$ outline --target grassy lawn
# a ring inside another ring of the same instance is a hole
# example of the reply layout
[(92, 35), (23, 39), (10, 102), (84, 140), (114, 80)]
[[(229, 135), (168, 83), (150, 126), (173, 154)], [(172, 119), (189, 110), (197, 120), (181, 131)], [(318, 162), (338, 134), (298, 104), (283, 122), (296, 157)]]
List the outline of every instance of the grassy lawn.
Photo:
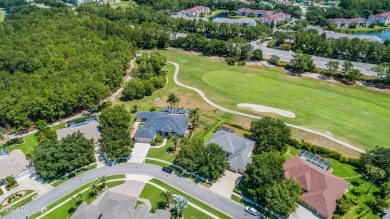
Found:
[(354, 32), (367, 32), (378, 31), (383, 30), (390, 29), (390, 25), (386, 26), (375, 26), (374, 28), (366, 27), (362, 27), (350, 28), (347, 30)]
[[(150, 202), (152, 206), (152, 210), (151, 211), (153, 212), (158, 209), (165, 209), (165, 204), (164, 199), (161, 198), (160, 195), (162, 191), (154, 186), (149, 184), (146, 184), (143, 190), (140, 195), (140, 198), (148, 199)], [(184, 218), (192, 218), (196, 219), (211, 218), (211, 217), (198, 210), (191, 206), (188, 206), (188, 208), (185, 208), (183, 212)]]
[[(32, 197), (35, 195), (32, 195), (28, 197), (23, 199), (17, 203), (11, 206), (13, 210), (14, 209), (15, 209), (19, 207), (23, 206), (28, 203), (32, 201), (33, 199)], [(4, 211), (0, 211), (0, 217), (2, 217), (7, 214), (11, 212), (10, 211), (6, 211), (2, 210)]]
[(51, 184), (52, 186), (56, 187), (72, 178), (83, 173), (96, 168), (98, 166), (95, 164), (90, 166), (89, 166), (81, 170), (74, 174), (71, 174), (64, 178), (60, 180), (58, 180)]
[[(173, 162), (175, 158), (175, 154), (173, 152), (174, 146), (172, 142), (173, 141), (168, 140), (166, 145), (160, 148), (150, 148), (149, 153), (148, 151), (147, 157), (155, 158), (167, 161), (172, 163)], [(177, 146), (180, 147), (180, 145)]]
[(211, 213), (217, 216), (222, 219), (229, 218), (231, 218), (230, 217), (219, 211), (196, 199), (192, 197), (191, 197), (179, 190), (157, 179), (153, 179), (149, 181), (152, 182), (168, 190), (169, 190), (175, 194), (180, 195), (187, 197), (188, 201), (189, 201), (194, 204)]
[(3, 9), (1, 7), (0, 10), (0, 22), (3, 22), (5, 18), (5, 13)]
[(153, 160), (150, 160), (146, 158), (145, 161), (145, 163), (151, 164), (163, 167), (166, 167), (170, 165), (162, 162), (161, 162)]
[[(51, 212), (43, 217), (45, 219), (66, 219), (70, 218), (74, 211), (75, 205), (71, 202), (73, 201), (69, 201), (67, 202), (55, 210)], [(82, 194), (83, 198), (84, 201), (89, 204), (96, 198), (89, 197), (89, 191), (87, 191)], [(109, 189), (110, 188), (123, 184), (125, 181), (126, 180), (121, 180), (123, 181), (107, 182), (106, 185)]]
[[(88, 183), (76, 189), (69, 193), (52, 203), (47, 206), (46, 207), (47, 210), (49, 210), (58, 205), (62, 203), (66, 200), (70, 198), (76, 194), (89, 187), (94, 183), (97, 181), (93, 181), (93, 182)], [(108, 181), (114, 179), (124, 179), (127, 177), (123, 174), (116, 174), (118, 175), (107, 176), (106, 179)], [(44, 213), (38, 212), (29, 217), (30, 219), (34, 219), (38, 217)], [(124, 180), (122, 181), (116, 181), (119, 182), (123, 182), (119, 184), (121, 184), (125, 181)], [(45, 207), (43, 206), (42, 206), (40, 207)]]
[[(181, 50), (164, 50), (159, 52), (164, 55), (170, 60), (180, 64), (180, 71), (179, 80), (183, 83), (201, 89), (213, 102), (232, 109), (259, 115), (272, 115), (264, 113), (258, 113), (249, 109), (236, 107), (240, 103), (247, 103), (260, 104), (291, 111), (296, 114), (296, 118), (289, 118), (273, 115), (287, 122), (318, 130), (370, 150), (377, 145), (387, 146), (390, 138), (387, 132), (390, 127), (390, 123), (384, 123), (382, 119), (390, 117), (390, 95), (374, 91), (361, 86), (350, 86), (303, 77), (290, 76), (275, 68), (261, 67), (250, 67), (228, 66), (222, 59), (193, 55)], [(202, 70), (198, 68), (201, 62)]]
[[(16, 202), (21, 199), (22, 199), (30, 194), (34, 192), (34, 190), (21, 190), (26, 192), (25, 193), (22, 197), (18, 198), (20, 197), (17, 197), (12, 199), (11, 204)], [(2, 203), (8, 199), (9, 197), (13, 196), (18, 193), (22, 191), (18, 191), (18, 192), (12, 194), (3, 200), (2, 201), (1, 203)], [(1, 208), (2, 207), (6, 207), (8, 205), (5, 205), (1, 204)]]
[(111, 7), (115, 9), (119, 7), (123, 8), (122, 9), (128, 8), (132, 8), (137, 5), (132, 1), (131, 0), (129, 1), (123, 1), (120, 3), (111, 4)]

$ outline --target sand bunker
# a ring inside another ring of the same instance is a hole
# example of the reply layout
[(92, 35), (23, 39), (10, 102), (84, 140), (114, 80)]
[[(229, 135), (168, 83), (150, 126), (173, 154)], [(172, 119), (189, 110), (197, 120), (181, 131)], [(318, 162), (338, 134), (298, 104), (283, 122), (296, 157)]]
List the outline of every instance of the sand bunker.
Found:
[(292, 112), (275, 108), (261, 105), (251, 104), (239, 104), (236, 106), (241, 107), (247, 107), (252, 109), (258, 112), (270, 113), (274, 113), (279, 115), (291, 118), (295, 118), (295, 114)]

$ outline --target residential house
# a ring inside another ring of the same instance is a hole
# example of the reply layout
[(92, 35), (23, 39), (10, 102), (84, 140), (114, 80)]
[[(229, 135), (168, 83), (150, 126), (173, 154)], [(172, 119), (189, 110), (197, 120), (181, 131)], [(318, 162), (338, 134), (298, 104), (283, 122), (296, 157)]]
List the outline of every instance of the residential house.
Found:
[(210, 8), (209, 7), (201, 6), (196, 6), (196, 7), (188, 9), (181, 11), (181, 14), (191, 17), (198, 17), (201, 13), (208, 14), (210, 12)]
[(337, 205), (336, 200), (341, 197), (346, 190), (349, 184), (345, 180), (341, 179), (303, 159), (298, 156), (296, 156), (284, 162), (283, 166), (286, 178), (292, 178), (298, 182), (301, 186), (303, 191), (301, 202), (309, 208), (313, 210), (322, 217), (327, 218), (331, 218), (336, 209)]
[(169, 212), (164, 210), (158, 209), (153, 213), (149, 212), (151, 209), (149, 205), (143, 204), (137, 204), (137, 197), (122, 194), (110, 191), (106, 191), (101, 197), (91, 204), (82, 203), (72, 215), (70, 218), (73, 219), (127, 219), (145, 218), (152, 219), (168, 219), (172, 217)]
[(212, 21), (220, 24), (224, 23), (229, 24), (235, 24), (240, 26), (247, 27), (256, 26), (256, 22), (252, 19), (248, 18), (240, 18), (236, 19), (230, 18), (217, 18)]
[(283, 20), (291, 19), (291, 15), (281, 12), (277, 13), (275, 13), (271, 15), (264, 17), (259, 18), (259, 23), (263, 23), (273, 27), (280, 21), (285, 21)]
[(95, 144), (98, 143), (98, 139), (99, 139), (101, 135), (100, 131), (101, 127), (96, 117), (89, 117), (91, 118), (82, 119), (67, 123), (67, 128), (57, 130), (57, 139), (60, 140), (65, 137), (69, 135), (78, 131), (79, 131), (88, 139), (93, 139)]
[(181, 19), (179, 18), (191, 21), (193, 20), (197, 20), (197, 21), (199, 20), (208, 21), (208, 19), (203, 17), (198, 17), (188, 16), (184, 14), (178, 13), (174, 13), (170, 16), (175, 19)]
[(207, 144), (214, 143), (221, 147), (228, 157), (230, 165), (230, 170), (234, 172), (244, 174), (247, 164), (251, 162), (250, 155), (252, 152), (255, 145), (255, 142), (251, 140), (237, 135), (227, 130), (220, 129), (206, 142)]
[(64, 0), (64, 2), (68, 3), (77, 4), (92, 3), (105, 3), (108, 1), (106, 0)]
[(29, 173), (29, 162), (23, 152), (19, 149), (11, 151), (8, 155), (7, 153), (3, 153), (0, 157), (0, 184), (2, 184), (6, 183), (6, 182), (5, 178), (11, 176), (17, 178), (25, 174)]
[(133, 136), (133, 137), (137, 142), (148, 143), (152, 142), (157, 134), (167, 137), (171, 134), (175, 134), (179, 137), (184, 137), (188, 135), (188, 129), (187, 131), (189, 117), (183, 114), (171, 114), (167, 112), (139, 112), (136, 116), (136, 122), (144, 122), (143, 126), (137, 128)]
[(359, 25), (360, 26), (367, 26), (368, 20), (364, 18), (352, 18), (348, 19), (340, 18), (335, 18), (333, 19), (328, 19), (329, 22), (336, 24), (338, 28), (347, 27), (352, 23), (356, 23), (358, 28)]
[(237, 15), (244, 16), (249, 16), (250, 13), (253, 13), (255, 17), (263, 17), (271, 15), (274, 12), (267, 10), (255, 10), (248, 8), (241, 8), (237, 10), (236, 11)]
[(385, 12), (383, 13), (369, 16), (368, 21), (367, 23), (371, 23), (375, 21), (377, 21), (379, 25), (386, 25), (390, 24), (390, 12)]

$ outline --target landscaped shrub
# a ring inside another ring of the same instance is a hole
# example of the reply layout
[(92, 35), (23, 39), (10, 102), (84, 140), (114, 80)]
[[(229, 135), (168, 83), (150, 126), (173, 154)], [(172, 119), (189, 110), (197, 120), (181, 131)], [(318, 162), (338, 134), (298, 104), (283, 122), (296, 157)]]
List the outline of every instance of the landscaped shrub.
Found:
[(240, 61), (239, 63), (238, 61), (238, 66), (245, 66), (246, 65), (246, 61)]
[(288, 51), (291, 50), (291, 44), (282, 44), (278, 47), (282, 50)]
[(11, 146), (17, 144), (22, 144), (24, 142), (22, 138), (14, 138), (16, 139), (11, 139), (6, 142), (5, 146)]
[(155, 140), (154, 141), (159, 143), (162, 142), (163, 142), (164, 138), (164, 137), (160, 135), (156, 135)]
[(17, 182), (13, 176), (10, 176), (6, 177), (6, 179), (7, 183), (5, 187), (7, 190), (8, 190), (14, 186), (17, 185)]
[(227, 57), (229, 58), (225, 58), (225, 62), (229, 65), (235, 65), (235, 64), (237, 61), (237, 59), (233, 57)]
[(156, 143), (158, 142), (154, 141), (149, 144), (152, 146), (156, 146), (158, 144)]

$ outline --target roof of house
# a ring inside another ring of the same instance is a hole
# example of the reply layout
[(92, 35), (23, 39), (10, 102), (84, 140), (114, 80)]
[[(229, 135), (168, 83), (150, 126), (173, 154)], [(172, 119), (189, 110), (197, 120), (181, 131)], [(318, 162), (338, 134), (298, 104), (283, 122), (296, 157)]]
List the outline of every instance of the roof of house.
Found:
[(150, 130), (144, 127), (139, 127), (136, 131), (133, 137), (135, 138), (139, 138), (152, 139), (155, 137), (156, 132), (152, 130)]
[(79, 131), (84, 134), (84, 136), (88, 139), (94, 139), (95, 144), (101, 136), (100, 130), (99, 132), (100, 126), (100, 124), (96, 121), (91, 121), (90, 123), (75, 127), (66, 128), (57, 130), (57, 139), (59, 140), (75, 132)]
[(282, 12), (278, 12), (268, 16), (260, 18), (260, 20), (269, 20), (273, 21), (281, 19), (286, 17), (290, 15)]
[(154, 213), (149, 213), (150, 207), (144, 204), (138, 205), (136, 209), (134, 207), (138, 198), (109, 191), (106, 191), (103, 195), (100, 200), (96, 205), (90, 205), (83, 203), (75, 212), (70, 219), (142, 219), (148, 219), (146, 218), (155, 219), (170, 219), (170, 214), (166, 211), (162, 210), (158, 210)]
[(206, 142), (207, 144), (214, 143), (220, 146), (223, 150), (229, 154), (229, 157), (228, 157), (230, 165), (231, 166), (236, 168), (245, 170), (247, 164), (251, 162), (249, 155), (252, 151), (255, 145), (255, 142), (251, 140), (237, 135), (233, 133), (222, 130), (219, 130)]
[(186, 12), (193, 13), (208, 9), (210, 8), (203, 6), (196, 6), (196, 7), (184, 10), (181, 12)]
[[(144, 125), (140, 131), (137, 130), (133, 137), (136, 138), (142, 138), (147, 135), (153, 135), (159, 132), (163, 132), (172, 133), (180, 135), (184, 135), (187, 129), (189, 117), (185, 115), (173, 115), (166, 112), (140, 112), (136, 114), (136, 119), (141, 118), (146, 120)], [(146, 132), (145, 129), (149, 130), (149, 132)]]
[(26, 169), (29, 164), (29, 163), (24, 154), (20, 149), (19, 149), (11, 151), (8, 155), (4, 155), (0, 156), (0, 179), (3, 179), (11, 175), (15, 177), (24, 170)]
[(390, 12), (385, 12), (383, 13), (369, 16), (372, 18), (390, 18)]
[(241, 12), (246, 12), (250, 13), (252, 12), (256, 14), (263, 14), (265, 13), (269, 15), (273, 13), (272, 11), (268, 10), (256, 10), (248, 8), (241, 8), (237, 10)]
[(177, 19), (181, 18), (187, 20), (199, 20), (208, 21), (208, 19), (203, 17), (191, 17), (183, 14), (177, 13), (173, 14), (172, 13), (171, 17)]
[(219, 23), (225, 23), (234, 24), (251, 23), (255, 23), (253, 24), (257, 23), (252, 19), (248, 18), (240, 18), (236, 19), (230, 18), (216, 18), (212, 21)]
[(341, 179), (326, 171), (321, 169), (299, 157), (300, 156), (296, 156), (286, 161), (283, 165), (285, 172), (286, 177), (290, 178), (294, 178), (301, 186), (305, 191), (302, 195), (302, 201), (310, 206), (314, 208), (323, 215), (330, 218), (336, 209), (336, 201), (345, 191), (349, 183), (342, 179)]
[(329, 22), (336, 23), (350, 23), (354, 22), (359, 23), (364, 23), (368, 20), (364, 18), (352, 18), (348, 19), (342, 18), (335, 18), (333, 19), (328, 19)]

